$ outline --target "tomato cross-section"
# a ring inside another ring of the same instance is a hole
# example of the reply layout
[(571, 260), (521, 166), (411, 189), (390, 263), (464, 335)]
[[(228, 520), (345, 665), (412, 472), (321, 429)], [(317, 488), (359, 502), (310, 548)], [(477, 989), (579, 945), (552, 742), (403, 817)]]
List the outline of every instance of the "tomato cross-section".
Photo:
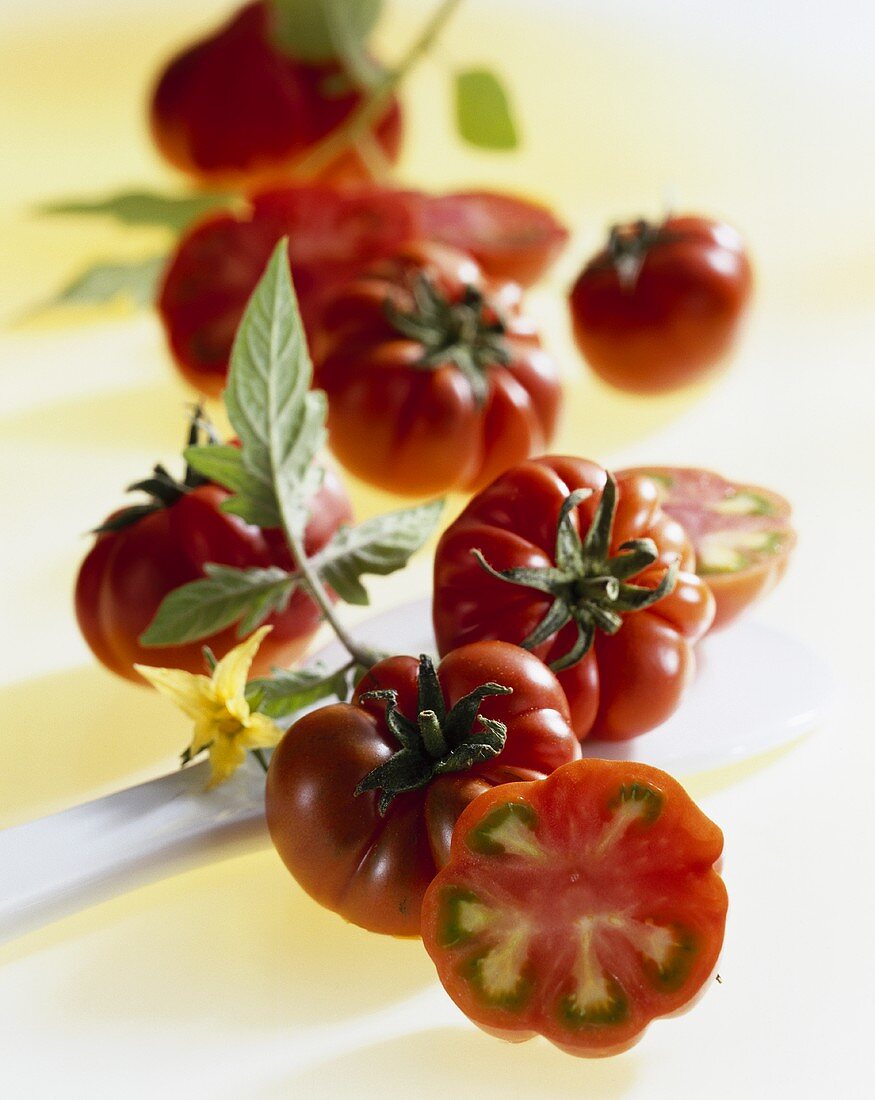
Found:
[(723, 835), (670, 776), (644, 764), (588, 759), (567, 764), (542, 781), (509, 784), (486, 792), (469, 805), (456, 823), (449, 860), (428, 889), (422, 907), (422, 936), (448, 994), (477, 1025), (503, 1038), (518, 1042), (540, 1034), (568, 1052), (589, 1057), (617, 1053), (634, 1044), (652, 1019), (678, 1012), (698, 994), (714, 970), (722, 943), (727, 906), (727, 892), (714, 866), (722, 851)]

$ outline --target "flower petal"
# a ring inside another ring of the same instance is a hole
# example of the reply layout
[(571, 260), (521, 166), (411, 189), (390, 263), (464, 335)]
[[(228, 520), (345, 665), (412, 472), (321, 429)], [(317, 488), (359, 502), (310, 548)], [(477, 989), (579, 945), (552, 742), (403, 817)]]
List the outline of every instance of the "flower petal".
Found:
[(216, 696), (226, 707), (229, 713), (243, 723), (249, 718), (249, 708), (244, 695), (247, 678), (253, 660), (263, 639), (272, 628), (271, 626), (262, 626), (243, 642), (228, 652), (216, 666), (212, 675), (212, 686)]
[(212, 743), (209, 752), (211, 768), (211, 777), (207, 785), (208, 790), (226, 781), (245, 761), (247, 753), (239, 738), (217, 737)]
[(206, 676), (190, 673), (181, 669), (159, 668), (137, 664), (133, 668), (138, 672), (163, 695), (170, 699), (191, 718), (198, 719), (214, 713), (215, 706), (213, 684)]
[(283, 735), (283, 731), (267, 716), (258, 712), (253, 712), (250, 716), (243, 731), (238, 735), (238, 740), (248, 748), (271, 748), (275, 746)]

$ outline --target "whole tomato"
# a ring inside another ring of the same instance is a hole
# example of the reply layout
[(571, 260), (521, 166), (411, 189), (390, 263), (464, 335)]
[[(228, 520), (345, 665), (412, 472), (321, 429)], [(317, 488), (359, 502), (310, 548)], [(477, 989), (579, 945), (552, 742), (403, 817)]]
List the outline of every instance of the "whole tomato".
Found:
[[(272, 5), (266, 0), (244, 6), (221, 28), (177, 55), (161, 73), (150, 104), (151, 129), (158, 148), (169, 162), (202, 183), (221, 188), (245, 188), (292, 176), (306, 152), (337, 128), (362, 101), (362, 93), (350, 86), (342, 65), (335, 61), (313, 64), (296, 59), (279, 47), (274, 32)], [(373, 129), (373, 136), (390, 161), (398, 157), (401, 134), (401, 111), (394, 98)], [(319, 178), (340, 181), (371, 179), (370, 172), (354, 148), (347, 147), (318, 173)]]
[[(204, 672), (202, 646), (208, 645), (219, 659), (240, 640), (233, 627), (184, 646), (145, 647), (139, 641), (166, 595), (175, 589), (205, 576), (204, 567), (209, 562), (242, 568), (278, 566), (291, 571), (295, 565), (280, 531), (257, 528), (219, 509), (229, 494), (225, 489), (190, 474), (184, 483), (176, 483), (162, 467), (156, 467), (155, 476), (133, 487), (150, 493), (151, 501), (116, 512), (106, 520), (80, 568), (75, 587), (75, 610), (80, 630), (95, 656), (111, 671), (138, 683), (144, 682), (133, 667), (134, 663)], [(288, 664), (300, 656), (321, 622), (319, 608), (300, 588), (293, 593), (285, 610), (266, 619), (274, 627), (262, 644), (252, 668), (252, 676), (266, 674), (272, 666)], [(333, 472), (327, 469), (321, 487), (313, 498), (304, 541), (308, 556), (322, 548), (342, 524), (351, 521), (351, 508), (342, 484)]]
[(467, 254), (443, 246), (421, 243), (410, 246), (334, 291), (325, 302), (313, 347), (315, 384), (327, 392), (329, 445), (345, 467), (365, 481), (397, 493), (421, 496), (453, 489), (471, 491), (486, 484), (511, 465), (544, 449), (553, 434), (562, 393), (557, 366), (542, 348), (534, 323), (521, 312), (521, 289), (513, 282), (487, 283), (478, 264)]
[(364, 267), (415, 240), (426, 239), (461, 247), (473, 255), (489, 277), (508, 277), (527, 286), (553, 260), (567, 238), (567, 231), (544, 207), (513, 196), (481, 193), (428, 196), (419, 192), (370, 187), (343, 189), (318, 184), (266, 189), (250, 197), (242, 210), (210, 215), (196, 223), (181, 239), (162, 280), (158, 308), (172, 354), (182, 374), (202, 393), (217, 396), (224, 384), (234, 336), (249, 298), (279, 238), (288, 236), (289, 258), (305, 328), (312, 339), (323, 298), (332, 287), (355, 276)]
[(351, 704), (330, 705), (305, 715), (287, 733), (274, 752), (267, 777), (266, 809), (271, 838), (287, 868), (312, 898), (368, 930), (398, 935), (415, 935), (419, 932), (420, 905), (427, 886), (447, 858), (455, 820), (470, 801), (499, 784), (537, 778), (580, 756), (579, 745), (569, 724), (568, 704), (555, 676), (535, 656), (502, 642), (465, 646), (447, 656), (436, 670), (429, 659), (398, 656), (381, 661), (359, 683)]
[(588, 262), (571, 290), (570, 304), (575, 340), (591, 368), (605, 381), (622, 390), (643, 394), (666, 392), (698, 380), (721, 362), (733, 343), (752, 291), (752, 269), (740, 235), (728, 225), (699, 217), (671, 217), (657, 226), (641, 221), (612, 228), (608, 245)]
[(729, 481), (717, 473), (697, 468), (671, 467), (645, 467), (624, 472), (651, 478), (657, 486), (663, 510), (681, 524), (694, 544), (697, 570), (715, 597), (716, 611), (711, 630), (720, 629), (732, 623), (778, 584), (786, 571), (797, 538), (791, 524), (791, 505), (782, 495), (763, 487)]
[(724, 845), (720, 829), (702, 813), (676, 781), (660, 770), (633, 762), (589, 759), (570, 763), (538, 782), (509, 784), (483, 794), (463, 812), (456, 827), (449, 860), (430, 885), (422, 907), (422, 939), (451, 998), (475, 1023), (490, 1033), (518, 1043), (540, 1033), (563, 1050), (576, 1056), (606, 1056), (631, 1048), (652, 1020), (684, 1011), (708, 985), (723, 942), (728, 896), (716, 866)]
[(660, 509), (658, 487), (649, 479), (632, 476), (615, 479), (597, 464), (578, 458), (550, 456), (515, 465), (474, 498), (441, 538), (435, 555), (433, 618), (440, 653), (475, 641), (499, 639), (525, 646), (555, 669), (569, 700), (573, 725), (578, 736), (622, 741), (652, 729), (673, 714), (694, 671), (693, 643), (705, 633), (714, 617), (714, 599), (704, 582), (694, 572), (694, 552), (683, 528)]

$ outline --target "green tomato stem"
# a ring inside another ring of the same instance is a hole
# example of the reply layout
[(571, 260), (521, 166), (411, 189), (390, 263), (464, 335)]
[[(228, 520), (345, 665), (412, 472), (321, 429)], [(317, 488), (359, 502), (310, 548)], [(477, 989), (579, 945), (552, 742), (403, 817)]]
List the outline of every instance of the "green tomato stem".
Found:
[(415, 41), (396, 67), (385, 75), (362, 102), (348, 117), (345, 122), (315, 145), (295, 166), (295, 176), (302, 178), (311, 178), (317, 175), (349, 147), (354, 146), (362, 134), (366, 133), (379, 119), (396, 89), (425, 54), (429, 51), (460, 4), (463, 0), (442, 0)]

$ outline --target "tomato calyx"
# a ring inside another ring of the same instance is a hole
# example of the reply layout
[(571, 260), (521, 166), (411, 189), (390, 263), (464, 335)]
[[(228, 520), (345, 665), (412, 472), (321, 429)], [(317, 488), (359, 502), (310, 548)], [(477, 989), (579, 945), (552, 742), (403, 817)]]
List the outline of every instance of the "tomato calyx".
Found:
[[(93, 530), (94, 534), (116, 532), (133, 525), (146, 516), (173, 505), (191, 490), (208, 483), (208, 479), (196, 472), (190, 465), (186, 464), (185, 474), (181, 481), (173, 477), (161, 463), (154, 465), (151, 476), (127, 486), (125, 492), (143, 492), (150, 499), (143, 503), (132, 505), (118, 511)], [(201, 404), (196, 404), (193, 408), (185, 446), (193, 446), (202, 443), (217, 444), (219, 440), (212, 425), (205, 415)]]
[(616, 224), (610, 227), (607, 248), (608, 261), (614, 268), (621, 286), (626, 290), (632, 291), (635, 285), (648, 252), (655, 245), (672, 239), (666, 232), (664, 223), (654, 224), (644, 219), (639, 219), (630, 223)]
[(654, 564), (659, 556), (656, 546), (651, 538), (634, 539), (623, 543), (615, 555), (610, 554), (612, 532), (617, 503), (617, 482), (609, 475), (588, 531), (582, 540), (572, 519), (574, 508), (593, 494), (591, 489), (576, 489), (563, 501), (558, 520), (554, 567), (520, 567), (499, 571), (494, 569), (477, 548), (471, 551), (482, 568), (491, 576), (509, 583), (538, 590), (552, 597), (552, 602), (543, 619), (519, 645), (529, 650), (540, 646), (572, 621), (577, 629), (577, 637), (568, 652), (549, 663), (554, 672), (569, 668), (581, 660), (593, 646), (597, 629), (612, 636), (621, 628), (624, 614), (648, 608), (672, 592), (677, 581), (678, 563), (672, 563), (656, 587), (625, 583)]
[(506, 330), (503, 320), (477, 287), (467, 285), (460, 300), (450, 301), (429, 277), (420, 271), (411, 281), (410, 288), (414, 304), (409, 312), (401, 309), (388, 297), (383, 308), (391, 325), (401, 334), (423, 345), (424, 354), (414, 365), (416, 369), (434, 370), (449, 363), (455, 364), (468, 381), (478, 408), (484, 406), (489, 394), (488, 371), (491, 366), (510, 364), (510, 354), (504, 338)]
[(356, 796), (370, 790), (380, 790), (378, 809), (382, 817), (397, 794), (423, 788), (436, 776), (467, 769), (499, 754), (504, 746), (507, 734), (506, 723), (479, 715), (480, 704), (489, 696), (512, 694), (512, 688), (493, 682), (485, 683), (458, 700), (449, 710), (432, 661), (427, 655), (421, 655), (419, 661), (417, 715), (414, 721), (398, 711), (398, 693), (393, 689), (374, 690), (363, 694), (359, 701), (386, 700), (385, 720), (389, 729), (401, 746), (389, 759), (372, 770), (356, 785)]

